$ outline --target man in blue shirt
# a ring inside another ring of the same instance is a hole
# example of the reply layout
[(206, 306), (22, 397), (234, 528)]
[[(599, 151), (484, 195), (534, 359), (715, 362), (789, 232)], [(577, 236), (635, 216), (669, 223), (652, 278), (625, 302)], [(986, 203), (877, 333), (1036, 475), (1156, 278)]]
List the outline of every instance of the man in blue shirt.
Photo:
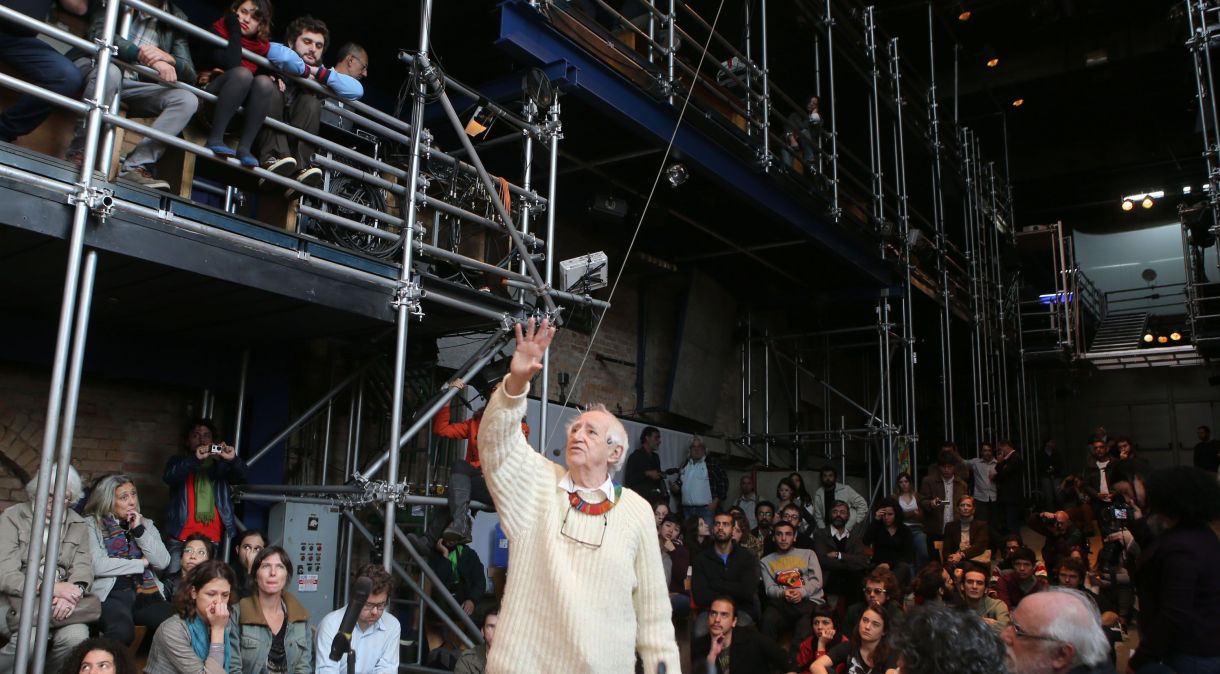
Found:
[[(372, 582), (372, 588), (352, 633), (352, 649), (356, 654), (356, 674), (397, 674), (399, 663), (399, 643), (401, 630), (399, 621), (386, 611), (393, 586), (392, 576), (379, 565), (370, 563), (360, 569), (356, 575), (368, 577)], [(338, 633), (345, 609), (339, 609), (326, 615), (318, 625), (315, 646), (315, 674), (344, 674), (348, 671), (346, 654), (338, 662), (328, 659), (332, 644)]]

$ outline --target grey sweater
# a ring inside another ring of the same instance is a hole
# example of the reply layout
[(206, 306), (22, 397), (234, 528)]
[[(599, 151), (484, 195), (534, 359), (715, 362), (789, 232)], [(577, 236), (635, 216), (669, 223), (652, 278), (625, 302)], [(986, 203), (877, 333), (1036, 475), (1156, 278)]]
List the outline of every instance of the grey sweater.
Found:
[(185, 621), (179, 615), (174, 615), (161, 624), (155, 634), (144, 670), (145, 674), (241, 674), (241, 658), (236, 629), (231, 618), (227, 631), (227, 640), (229, 641), (230, 659), (228, 670), (214, 660), (201, 660), (195, 653)]

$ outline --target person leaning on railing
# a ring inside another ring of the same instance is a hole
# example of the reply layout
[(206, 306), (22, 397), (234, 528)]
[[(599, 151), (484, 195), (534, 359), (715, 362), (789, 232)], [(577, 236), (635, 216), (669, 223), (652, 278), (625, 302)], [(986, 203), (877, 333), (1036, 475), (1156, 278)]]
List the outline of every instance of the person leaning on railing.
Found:
[[(0, 19), (0, 61), (14, 69), (21, 78), (28, 82), (64, 96), (75, 97), (80, 90), (82, 82), (81, 74), (70, 61), (46, 42), (40, 40), (34, 32)], [(11, 142), (37, 128), (51, 112), (53, 105), (26, 93), (0, 113), (0, 141)], [(0, 0), (0, 5), (38, 20), (46, 20), (50, 12), (52, 0)], [(84, 15), (88, 9), (87, 0), (60, 0), (59, 5), (71, 14)]]

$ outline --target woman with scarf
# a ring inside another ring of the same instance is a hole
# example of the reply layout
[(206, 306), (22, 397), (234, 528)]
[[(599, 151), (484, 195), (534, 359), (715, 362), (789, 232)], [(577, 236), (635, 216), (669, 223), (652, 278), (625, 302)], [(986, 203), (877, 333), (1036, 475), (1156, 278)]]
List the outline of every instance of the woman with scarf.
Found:
[(102, 603), (102, 630), (105, 637), (130, 646), (135, 637), (135, 625), (144, 625), (152, 632), (173, 613), (163, 594), (163, 586), (155, 573), (169, 567), (170, 556), (155, 525), (141, 514), (136, 488), (131, 479), (124, 475), (116, 474), (103, 477), (96, 482), (85, 507), (86, 524), (90, 534), (91, 552), (95, 575), (93, 591)]
[(309, 613), (286, 589), (292, 575), (292, 563), (286, 551), (277, 545), (262, 548), (251, 564), (254, 589), (253, 595), (240, 600), (233, 619), (239, 630), (243, 674), (310, 674), (313, 670), (312, 645), (312, 632), (309, 623)]
[(215, 544), (219, 544), (226, 532), (232, 539), (237, 533), (230, 485), (245, 484), (247, 475), (247, 467), (234, 448), (220, 439), (212, 422), (206, 419), (197, 419), (186, 428), (185, 453), (169, 459), (163, 474), (163, 481), (171, 488), (165, 524), (168, 544), (172, 559), (169, 571), (177, 574), (183, 544), (192, 534), (201, 533)]
[(230, 618), (230, 601), (235, 580), (232, 570), (221, 560), (210, 560), (197, 566), (187, 577), (174, 597), (175, 614), (165, 621), (154, 637), (144, 671), (157, 674), (237, 674), (242, 671), (240, 650), (236, 630)]

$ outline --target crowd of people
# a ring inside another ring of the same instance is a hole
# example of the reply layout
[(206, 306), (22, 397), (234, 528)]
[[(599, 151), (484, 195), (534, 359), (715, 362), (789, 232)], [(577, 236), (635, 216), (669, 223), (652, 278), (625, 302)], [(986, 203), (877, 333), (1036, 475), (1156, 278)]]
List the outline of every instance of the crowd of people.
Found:
[[(315, 81), (340, 100), (356, 100), (364, 96), (361, 81), (368, 73), (368, 52), (358, 44), (347, 43), (338, 50), (333, 68), (326, 65), (323, 57), (331, 41), (326, 23), (310, 16), (296, 18), (283, 29), (283, 43), (271, 41), (273, 10), (270, 0), (237, 0), (207, 28), (225, 42), (221, 45), (195, 38), (181, 28), (150, 14), (136, 12), (126, 37), (115, 37), (115, 60), (108, 69), (102, 100), (109, 103), (117, 92), (131, 116), (155, 118), (150, 128), (175, 137), (194, 119), (208, 133), (204, 146), (218, 159), (235, 158), (242, 167), (261, 167), (314, 188), (322, 184), (323, 171), (313, 164), (313, 144), (265, 126), (267, 117), (316, 135), (320, 128), (323, 96), (288, 75)], [(95, 55), (76, 49), (64, 55), (28, 29), (0, 19), (0, 60), (29, 82), (70, 98), (92, 98), (98, 71)], [(166, 146), (154, 138), (144, 138), (121, 160), (119, 178), (148, 188), (169, 190), (170, 184), (156, 175), (156, 165)], [(52, 111), (52, 104), (26, 93), (0, 113), (0, 141), (11, 142), (34, 131)], [(105, 26), (105, 3), (85, 0), (64, 0), (58, 4), (69, 14), (90, 14), (88, 40), (101, 40)], [(53, 0), (3, 0), (2, 5), (37, 20), (47, 20)], [(85, 130), (82, 124), (69, 146), (66, 157), (78, 165), (84, 161)], [(155, 6), (185, 23), (187, 15), (170, 0), (162, 0)], [(273, 66), (269, 68), (246, 58), (243, 49), (266, 58)], [(209, 100), (175, 83), (189, 84), (215, 97)], [(235, 148), (225, 138), (229, 131), (237, 137)]]

